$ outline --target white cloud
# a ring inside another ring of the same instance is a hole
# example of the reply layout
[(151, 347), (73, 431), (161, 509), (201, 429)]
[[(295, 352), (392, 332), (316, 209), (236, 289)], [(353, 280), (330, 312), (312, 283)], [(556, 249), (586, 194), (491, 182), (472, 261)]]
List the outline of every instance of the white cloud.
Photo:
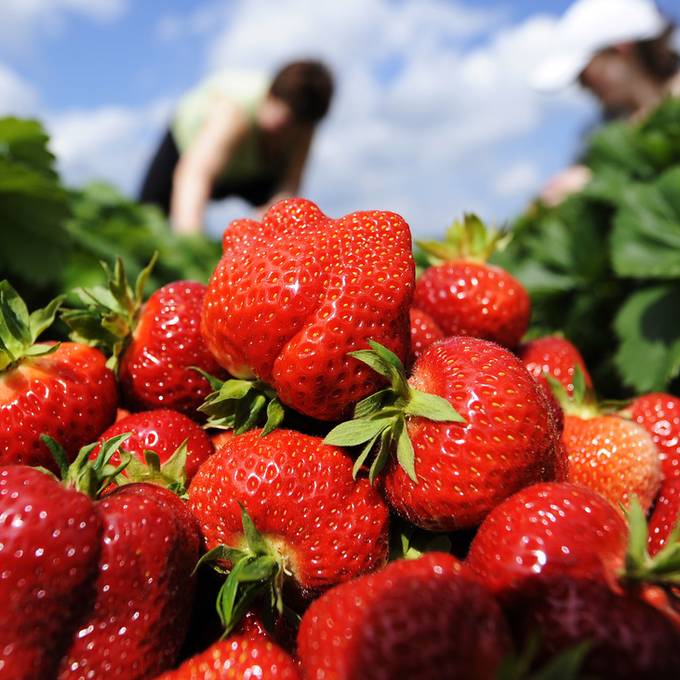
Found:
[(48, 116), (46, 123), (52, 138), (52, 150), (56, 154), (64, 181), (71, 185), (78, 185), (95, 179), (109, 181), (125, 192), (132, 195), (137, 192), (142, 176), (159, 137), (162, 125), (167, 119), (170, 109), (170, 101), (160, 100), (139, 109), (112, 106), (85, 110), (73, 110)]
[(0, 115), (30, 115), (35, 112), (38, 100), (38, 96), (33, 87), (16, 73), (4, 64), (0, 63)]
[(108, 22), (118, 18), (127, 10), (128, 0), (1, 0), (0, 5), (0, 44), (4, 50), (17, 51), (30, 50), (36, 40), (45, 34), (50, 35), (58, 34), (62, 29), (66, 14), (77, 14), (101, 22)]
[[(456, 214), (468, 209), (480, 210), (489, 217), (507, 217), (503, 209), (518, 210), (532, 189), (525, 166), (524, 183), (516, 181), (516, 193), (499, 191), (494, 181), (508, 161), (502, 158), (504, 146), (533, 135), (554, 111), (568, 107), (577, 115), (583, 100), (569, 92), (552, 99), (533, 93), (527, 85), (528, 74), (549, 47), (554, 37), (556, 18), (537, 15), (516, 25), (507, 25), (500, 13), (455, 3), (380, 0), (312, 3), (302, 0), (280, 3), (258, 0), (238, 4), (214, 39), (208, 53), (208, 66), (251, 66), (269, 69), (287, 59), (303, 55), (319, 56), (333, 65), (339, 85), (331, 116), (321, 129), (308, 172), (305, 193), (333, 215), (374, 206), (403, 212), (416, 232), (438, 232)], [(526, 148), (527, 160), (537, 153), (537, 148)], [(533, 172), (537, 181), (541, 170), (535, 159)], [(469, 37), (477, 37), (472, 48), (466, 47)]]
[(494, 188), (497, 194), (501, 196), (513, 196), (519, 193), (523, 194), (529, 191), (536, 191), (539, 187), (541, 180), (538, 167), (533, 163), (529, 161), (520, 161), (505, 169), (495, 177)]

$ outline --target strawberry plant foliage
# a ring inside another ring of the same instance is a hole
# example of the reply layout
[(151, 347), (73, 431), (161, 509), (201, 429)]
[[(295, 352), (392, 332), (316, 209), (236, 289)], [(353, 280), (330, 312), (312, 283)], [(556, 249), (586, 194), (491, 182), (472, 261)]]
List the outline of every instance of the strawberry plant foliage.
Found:
[(680, 299), (680, 108), (680, 99), (669, 99), (645, 120), (633, 125), (612, 122), (591, 138), (584, 160), (594, 174), (588, 186), (553, 209), (536, 203), (514, 223), (514, 237), (505, 251), (495, 256), (495, 262), (505, 267), (525, 285), (533, 300), (532, 333), (547, 334), (561, 329), (582, 352), (587, 364), (595, 369), (593, 377), (599, 392), (610, 397), (620, 397), (623, 392), (638, 393), (653, 390), (678, 391), (680, 370), (680, 317), (672, 311)]

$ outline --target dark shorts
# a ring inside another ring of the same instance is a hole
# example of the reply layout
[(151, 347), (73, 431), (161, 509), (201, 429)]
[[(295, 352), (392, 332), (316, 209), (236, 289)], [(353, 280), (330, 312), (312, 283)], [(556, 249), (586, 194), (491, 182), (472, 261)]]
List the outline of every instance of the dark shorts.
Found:
[[(139, 197), (140, 202), (153, 204), (159, 206), (165, 214), (169, 216), (174, 171), (179, 159), (179, 151), (170, 130), (167, 130), (150, 164), (143, 182)], [(219, 180), (213, 187), (210, 198), (218, 200), (230, 197), (238, 197), (242, 198), (252, 205), (257, 206), (265, 204), (276, 192), (280, 180), (279, 176), (272, 176), (240, 181), (228, 180), (230, 181)]]

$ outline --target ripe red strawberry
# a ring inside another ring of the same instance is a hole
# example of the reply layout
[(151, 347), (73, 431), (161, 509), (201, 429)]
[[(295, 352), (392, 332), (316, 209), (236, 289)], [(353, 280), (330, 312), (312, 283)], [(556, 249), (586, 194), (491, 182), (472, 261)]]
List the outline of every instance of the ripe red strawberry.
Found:
[(520, 491), (493, 509), (484, 520), (472, 542), (466, 563), (492, 592), (500, 594), (521, 587), (525, 580), (540, 574), (566, 574), (573, 577), (600, 578), (610, 581), (623, 567), (628, 539), (628, 529), (620, 513), (598, 494), (586, 488), (566, 483), (547, 483), (534, 485)]
[(566, 414), (562, 438), (568, 459), (567, 481), (587, 486), (601, 494), (617, 507), (621, 504), (627, 508), (634, 494), (638, 497), (645, 511), (649, 508), (658, 491), (662, 479), (661, 464), (657, 450), (650, 436), (640, 425), (617, 416), (599, 415), (592, 417), (585, 413), (585, 418)]
[(538, 632), (541, 651), (539, 658), (550, 658), (581, 643), (589, 643), (581, 671), (588, 677), (610, 678), (618, 680), (639, 680), (643, 678), (675, 678), (680, 668), (680, 631), (658, 610), (633, 595), (613, 592), (607, 585), (601, 582), (559, 575), (551, 577), (542, 576), (531, 581), (516, 595), (510, 615), (513, 631), (524, 639)]
[(191, 575), (197, 561), (200, 538), (196, 521), (179, 497), (166, 489), (151, 484), (131, 484), (118, 489), (98, 502), (96, 508), (103, 525), (103, 538), (99, 569), (96, 600), (89, 614), (82, 619), (67, 654), (62, 658), (59, 680), (93, 677), (147, 678), (156, 676), (176, 662), (186, 634), (193, 602), (193, 583)]
[(42, 433), (61, 439), (69, 457), (74, 457), (80, 447), (98, 436), (115, 418), (117, 399), (115, 379), (111, 371), (105, 367), (105, 357), (97, 350), (76, 343), (35, 344), (36, 339), (52, 322), (61, 300), (57, 299), (45, 308), (29, 314), (24, 303), (7, 281), (0, 283), (0, 464), (24, 463), (56, 469), (49, 451), (40, 439)]
[(560, 383), (570, 397), (574, 394), (574, 378), (576, 366), (580, 369), (587, 389), (592, 389), (592, 380), (588, 372), (581, 354), (573, 344), (564, 338), (557, 336), (547, 336), (524, 343), (519, 346), (517, 353), (531, 374), (542, 383), (547, 391), (552, 392), (544, 376), (549, 375)]
[(648, 549), (651, 555), (655, 555), (666, 546), (671, 533), (680, 520), (680, 475), (675, 475), (667, 478), (663, 483), (649, 522), (649, 528)]
[(96, 501), (88, 497), (109, 486), (120, 470), (109, 463), (123, 437), (106, 441), (96, 462), (88, 459), (94, 444), (82, 448), (73, 464), (67, 466), (65, 453), (54, 441), (50, 443), (64, 475), (65, 485), (87, 493), (82, 493), (63, 486), (41, 472), (18, 466), (8, 466), (0, 477), (0, 517), (6, 518), (0, 528), (0, 563), (4, 563), (8, 581), (0, 578), (0, 589), (7, 588), (4, 614), (0, 614), (0, 662), (18, 670), (8, 677), (43, 678), (125, 677), (133, 680), (155, 676), (175, 664), (187, 629), (193, 598), (192, 574), (198, 555), (200, 536), (195, 518), (175, 494), (154, 485), (129, 484)]
[[(304, 591), (317, 591), (380, 567), (386, 561), (388, 511), (378, 492), (365, 479), (357, 481), (352, 478), (352, 462), (341, 449), (322, 444), (322, 439), (287, 430), (276, 430), (263, 438), (257, 429), (230, 440), (201, 466), (189, 488), (189, 505), (200, 523), (208, 550), (223, 545), (237, 550), (221, 556), (236, 568), (236, 562), (249, 562), (261, 556), (262, 578), (288, 579)], [(239, 504), (248, 512), (244, 516)], [(250, 520), (255, 526), (250, 532)]]
[[(393, 432), (392, 441), (396, 444), (397, 456), (390, 457), (384, 478), (384, 488), (390, 505), (403, 517), (420, 527), (435, 531), (446, 531), (477, 526), (492, 508), (519, 489), (554, 474), (557, 434), (547, 401), (541, 389), (516, 356), (496, 344), (476, 338), (450, 337), (428, 348), (415, 364), (408, 384), (403, 376), (403, 369), (378, 346), (373, 348), (384, 375), (393, 377), (392, 396), (387, 396), (388, 389), (381, 392), (377, 410), (371, 410), (368, 400), (358, 406), (361, 418), (336, 427), (325, 440), (335, 445), (353, 445), (367, 443), (363, 458), (373, 442), (380, 440), (378, 462), (385, 461), (385, 433)], [(366, 352), (355, 355), (368, 358), (376, 368), (376, 359)], [(404, 440), (408, 435), (412, 448)], [(458, 417), (454, 422), (449, 413)]]
[[(132, 433), (125, 443), (125, 451), (136, 454), (140, 461), (144, 461), (144, 452), (149, 450), (157, 453), (161, 464), (169, 460), (183, 442), (187, 440), (187, 450), (185, 472), (187, 483), (191, 480), (203, 461), (214, 452), (213, 444), (203, 429), (188, 417), (178, 412), (166, 409), (159, 409), (131, 414), (119, 420), (101, 435), (100, 442), (124, 433)], [(120, 464), (120, 458), (116, 453), (111, 460), (111, 465)], [(97, 458), (99, 447), (91, 453), (91, 458)]]
[(680, 399), (671, 395), (662, 393), (653, 393), (636, 398), (625, 411), (635, 422), (645, 428), (652, 438), (659, 452), (665, 477), (680, 476)]
[(430, 315), (446, 336), (465, 335), (487, 339), (511, 348), (517, 345), (528, 328), (531, 307), (530, 298), (521, 283), (503, 269), (485, 262), (501, 239), (500, 233), (490, 234), (476, 216), (466, 214), (463, 222), (457, 222), (448, 230), (445, 243), (419, 242), (419, 246), (430, 255), (434, 265), (424, 271), (417, 283), (413, 302), (414, 306)]
[(159, 676), (157, 680), (235, 680), (239, 679), (276, 680), (300, 680), (300, 675), (294, 660), (280, 648), (269, 640), (258, 640), (243, 636), (233, 636), (216, 643), (200, 654), (187, 660), (177, 669)]
[(326, 217), (310, 200), (292, 199), (279, 202), (266, 213), (261, 223), (243, 220), (236, 225), (236, 236), (229, 238), (230, 229), (225, 235), (223, 256), (210, 281), (203, 308), (202, 329), (208, 346), (224, 368), (239, 378), (257, 378), (274, 387), (282, 403), (306, 415), (323, 420), (339, 419), (360, 399), (376, 388), (380, 381), (368, 368), (348, 355), (348, 351), (366, 347), (370, 338), (389, 346), (403, 361), (407, 356), (410, 344), (408, 311), (414, 287), (414, 269), (409, 228), (405, 221), (394, 213), (375, 211), (353, 213), (337, 220)]
[(121, 260), (117, 261), (113, 274), (109, 274), (108, 290), (95, 289), (80, 291), (86, 309), (65, 311), (63, 319), (73, 330), (71, 337), (104, 348), (112, 354), (111, 366), (117, 365), (123, 399), (130, 410), (146, 410), (160, 408), (172, 409), (197, 418), (196, 410), (211, 391), (209, 381), (192, 368), (197, 367), (212, 375), (227, 377), (210, 353), (200, 333), (200, 316), (206, 287), (200, 283), (189, 281), (179, 281), (168, 284), (155, 291), (143, 305), (142, 298), (144, 285), (155, 260), (138, 277), (134, 292), (128, 284)]
[(333, 588), (314, 602), (303, 616), (298, 636), (298, 652), (305, 678), (323, 678), (327, 680), (388, 680), (393, 678), (426, 680), (443, 678), (484, 680), (494, 678), (501, 662), (511, 649), (509, 630), (497, 604), (483, 587), (467, 576), (455, 558), (445, 553), (429, 553), (418, 559), (396, 561), (379, 571)]
[(411, 307), (410, 312), (411, 336), (411, 353), (413, 360), (419, 358), (423, 351), (436, 341), (445, 337), (443, 332), (429, 315), (421, 310)]
[(54, 677), (61, 657), (67, 651), (71, 634), (93, 599), (102, 532), (102, 523), (91, 502), (85, 495), (64, 488), (47, 474), (25, 466), (12, 465), (0, 467), (0, 595), (3, 604), (0, 608), (0, 678), (40, 679)]

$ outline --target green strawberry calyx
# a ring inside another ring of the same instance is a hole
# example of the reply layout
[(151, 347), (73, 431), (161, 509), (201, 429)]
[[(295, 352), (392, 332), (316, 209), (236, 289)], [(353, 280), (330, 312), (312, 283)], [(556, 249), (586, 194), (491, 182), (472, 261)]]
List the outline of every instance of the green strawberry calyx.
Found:
[(379, 343), (369, 340), (370, 350), (358, 350), (348, 354), (365, 363), (389, 381), (389, 386), (356, 403), (353, 419), (342, 423), (332, 429), (324, 439), (324, 443), (344, 447), (362, 447), (355, 461), (353, 472), (355, 478), (373, 450), (377, 451), (369, 469), (369, 478), (372, 483), (388, 461), (390, 454), (395, 451), (400, 465), (413, 481), (417, 482), (415, 467), (415, 454), (406, 423), (412, 417), (422, 417), (439, 422), (464, 422), (463, 418), (446, 399), (412, 388), (408, 383), (403, 365), (395, 354)]
[[(227, 576), (218, 593), (216, 601), (216, 610), (224, 628), (223, 638), (227, 636), (239, 622), (255, 599), (259, 599), (264, 594), (268, 594), (271, 609), (281, 615), (285, 612), (282, 595), (284, 577), (291, 575), (283, 556), (267, 542), (257, 529), (243, 505), (239, 503), (241, 513), (245, 545), (238, 548), (220, 545), (207, 552), (199, 559), (194, 572), (205, 564), (211, 564), (216, 571)], [(225, 563), (230, 563), (230, 568), (225, 568)]]
[(457, 219), (446, 231), (443, 241), (416, 241), (417, 245), (424, 254), (429, 264), (435, 266), (449, 261), (462, 260), (478, 262), (486, 262), (494, 252), (504, 249), (508, 244), (511, 238), (509, 232), (502, 230), (488, 228), (477, 215), (470, 213), (465, 213), (462, 221)]
[(535, 631), (526, 638), (523, 649), (506, 657), (502, 662), (496, 674), (496, 680), (585, 680), (582, 670), (586, 657), (592, 646), (591, 640), (586, 640), (572, 647), (568, 647), (551, 658), (540, 668), (536, 668), (536, 663), (541, 647), (541, 631)]
[(138, 275), (133, 289), (128, 282), (123, 261), (118, 256), (112, 272), (106, 262), (101, 263), (107, 278), (106, 286), (94, 286), (86, 288), (78, 288), (73, 291), (83, 304), (81, 308), (62, 310), (61, 317), (71, 330), (70, 336), (72, 340), (98, 348), (110, 355), (106, 366), (116, 371), (119, 360), (129, 343), (136, 327), (143, 304), (144, 288), (158, 257), (157, 251), (147, 265)]
[(208, 416), (204, 427), (232, 430), (238, 435), (257, 427), (263, 427), (261, 436), (265, 436), (281, 425), (285, 415), (285, 410), (274, 389), (262, 381), (255, 379), (230, 379), (223, 381), (209, 374), (197, 367), (192, 367), (208, 381), (213, 391), (206, 398), (198, 410)]
[(25, 358), (41, 356), (52, 353), (58, 349), (60, 343), (36, 344), (37, 339), (53, 322), (57, 312), (64, 298), (60, 296), (51, 301), (45, 308), (36, 310), (29, 314), (26, 304), (16, 291), (6, 279), (0, 282), (0, 372), (7, 371), (15, 367)]
[[(130, 437), (130, 433), (125, 433), (108, 439), (101, 443), (101, 447), (97, 456), (93, 461), (89, 456), (100, 443), (95, 442), (81, 448), (73, 462), (69, 464), (66, 452), (62, 446), (50, 436), (44, 434), (40, 437), (50, 451), (58, 466), (62, 483), (67, 487), (81, 492), (94, 499), (99, 498), (107, 487), (118, 484), (119, 475), (126, 469), (132, 456), (121, 449), (124, 442)], [(117, 452), (120, 456), (122, 462), (116, 466), (110, 463), (111, 459)]]
[(587, 386), (585, 376), (580, 366), (574, 365), (573, 383), (574, 387), (573, 394), (569, 395), (565, 387), (553, 376), (544, 371), (543, 376), (547, 382), (553, 395), (559, 404), (565, 414), (576, 416), (583, 419), (590, 419), (596, 417), (602, 413), (593, 390)]
[(144, 450), (144, 460), (140, 460), (137, 456), (125, 452), (121, 453), (121, 458), (127, 461), (125, 473), (117, 477), (116, 481), (120, 486), (135, 483), (149, 483), (166, 488), (185, 500), (188, 498), (187, 488), (186, 464), (188, 453), (188, 439), (185, 439), (175, 451), (165, 462), (161, 463), (158, 454), (151, 450)]
[(633, 584), (648, 583), (659, 585), (663, 588), (671, 588), (680, 586), (680, 518), (679, 518), (661, 550), (652, 557), (648, 551), (648, 526), (644, 511), (636, 496), (634, 496), (626, 512), (629, 528), (629, 538), (628, 547), (625, 558), (625, 563), (621, 577), (623, 581)]

